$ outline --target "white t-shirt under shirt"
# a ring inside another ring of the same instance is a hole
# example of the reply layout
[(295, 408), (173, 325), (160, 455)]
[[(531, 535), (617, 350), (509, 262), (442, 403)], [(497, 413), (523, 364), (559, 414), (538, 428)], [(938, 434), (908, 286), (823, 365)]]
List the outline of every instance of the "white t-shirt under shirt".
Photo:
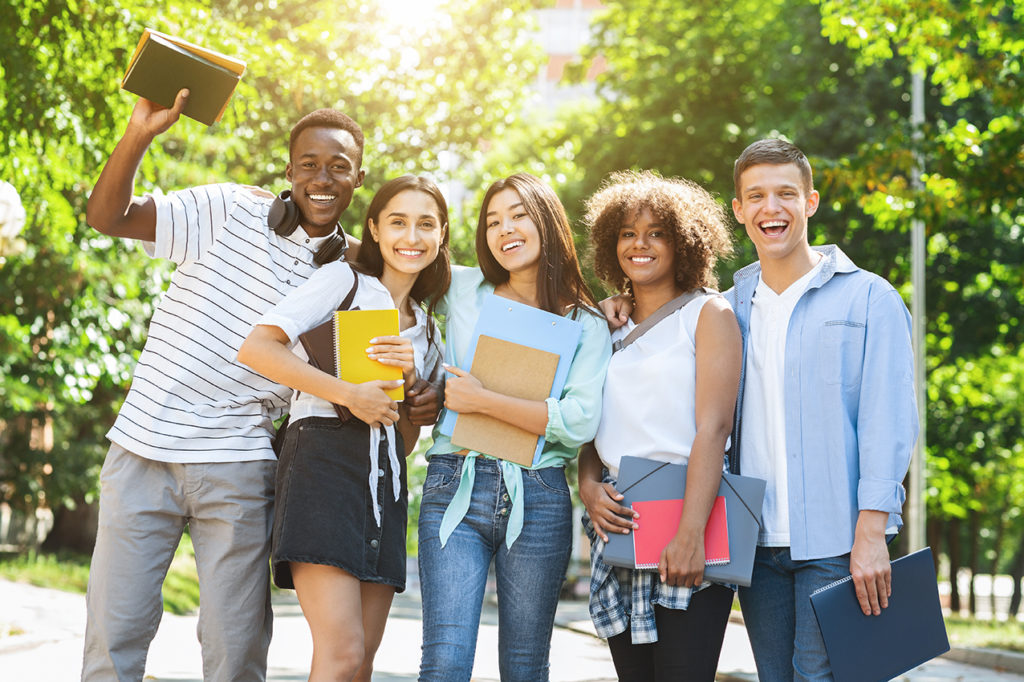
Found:
[[(377, 278), (356, 273), (346, 262), (333, 262), (323, 266), (303, 284), (294, 290), (259, 320), (257, 324), (277, 326), (288, 336), (293, 351), (304, 360), (308, 359), (298, 339), (299, 335), (327, 321), (350, 291), (355, 277), (360, 280), (350, 308), (369, 309), (386, 309), (395, 307), (391, 294)], [(441, 364), (443, 356), (440, 333), (424, 311), (414, 304), (415, 325), (399, 333), (403, 337), (410, 338), (413, 346), (416, 368), (420, 377), (435, 382), (442, 371)], [(290, 423), (309, 417), (336, 417), (332, 403), (308, 393), (296, 391), (290, 409)], [(428, 342), (427, 323), (434, 325), (433, 346)]]
[(743, 474), (763, 479), (767, 482), (763, 511), (763, 527), (758, 544), (765, 546), (790, 546), (785, 419), (786, 406), (784, 388), (786, 337), (792, 312), (813, 278), (820, 269), (823, 258), (814, 267), (779, 295), (759, 278), (753, 299), (747, 345), (741, 427)]
[(323, 238), (309, 237), (301, 226), (287, 237), (276, 235), (268, 226), (266, 218), (272, 199), (255, 196), (238, 185), (224, 184), (197, 187), (153, 198), (156, 206), (156, 241), (145, 246), (151, 256), (168, 259), (178, 264), (168, 288), (153, 315), (129, 392), (107, 438), (134, 453), (153, 460), (181, 463), (275, 460), (271, 445), (273, 421), (290, 401), (292, 391), (259, 375), (236, 360), (238, 348), (262, 314), (318, 269), (312, 259)]
[[(595, 440), (595, 446), (604, 465), (614, 477), (618, 476), (619, 461), (625, 455), (679, 464), (686, 464), (696, 433), (695, 401), (696, 361), (695, 335), (699, 315), (705, 303), (718, 294), (707, 294), (696, 298), (658, 323), (627, 347), (613, 354), (609, 364), (603, 391), (602, 416)], [(613, 342), (625, 338), (636, 325), (631, 320), (611, 334)]]

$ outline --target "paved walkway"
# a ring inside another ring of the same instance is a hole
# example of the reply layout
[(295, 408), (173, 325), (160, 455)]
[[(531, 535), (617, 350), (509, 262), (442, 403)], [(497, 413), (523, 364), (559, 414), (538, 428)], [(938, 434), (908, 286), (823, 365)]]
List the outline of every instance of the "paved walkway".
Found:
[[(4, 682), (73, 681), (80, 675), (85, 615), (84, 596), (0, 580), (0, 677)], [(606, 645), (594, 636), (584, 602), (566, 601), (560, 604), (552, 645), (551, 682), (610, 682), (616, 678)], [(407, 682), (416, 679), (420, 652), (421, 631), (419, 594), (413, 580), (408, 591), (397, 597), (377, 659), (374, 679), (383, 682)], [(196, 638), (196, 617), (165, 614), (148, 658), (147, 680), (190, 682), (201, 680), (200, 650)], [(275, 594), (274, 638), (269, 653), (269, 680), (276, 682), (306, 680), (311, 649), (308, 629), (292, 592)], [(1024, 682), (1024, 676), (938, 658), (899, 679), (917, 682), (951, 680), (966, 682)], [(719, 669), (719, 681), (749, 681), (758, 679), (742, 623), (729, 623)], [(483, 614), (473, 678), (474, 682), (498, 681), (496, 609), (492, 599), (488, 599)]]

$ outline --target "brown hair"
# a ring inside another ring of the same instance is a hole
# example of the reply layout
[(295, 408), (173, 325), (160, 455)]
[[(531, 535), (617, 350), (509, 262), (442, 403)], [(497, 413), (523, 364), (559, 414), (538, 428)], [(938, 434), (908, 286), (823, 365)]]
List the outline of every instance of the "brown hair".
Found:
[(734, 189), (736, 198), (742, 201), (740, 183), (740, 177), (744, 171), (753, 166), (762, 164), (775, 165), (795, 164), (798, 168), (803, 182), (803, 190), (805, 195), (809, 195), (813, 189), (812, 170), (806, 155), (794, 145), (784, 140), (773, 138), (766, 138), (750, 144), (740, 155), (734, 163)]
[(628, 290), (629, 282), (618, 261), (617, 246), (621, 227), (632, 223), (643, 209), (647, 208), (670, 234), (675, 253), (675, 280), (680, 290), (687, 291), (700, 287), (718, 287), (714, 267), (719, 257), (728, 257), (732, 252), (732, 239), (724, 209), (711, 194), (695, 183), (681, 178), (663, 178), (650, 171), (613, 173), (599, 191), (586, 201), (586, 219), (593, 247), (595, 272), (602, 280), (619, 291)]
[(496, 286), (509, 280), (510, 273), (499, 264), (487, 245), (487, 210), (492, 197), (502, 190), (511, 189), (520, 197), (525, 211), (537, 226), (541, 243), (540, 263), (537, 272), (537, 288), (539, 307), (544, 310), (561, 315), (570, 307), (576, 310), (590, 308), (594, 313), (596, 302), (583, 277), (565, 210), (554, 191), (538, 178), (527, 173), (518, 173), (494, 182), (488, 189), (482, 202), (476, 235), (476, 251), (479, 265), (487, 281)]
[[(436, 305), (447, 291), (451, 282), (448, 215), (447, 205), (443, 195), (432, 179), (423, 176), (405, 175), (387, 181), (375, 194), (368, 208), (362, 233), (363, 239), (353, 267), (362, 273), (379, 278), (383, 272), (384, 265), (379, 243), (372, 236), (369, 227), (370, 220), (379, 223), (380, 214), (392, 198), (406, 190), (423, 192), (432, 198), (436, 205), (443, 232), (438, 253), (433, 262), (417, 274), (416, 280), (410, 292), (410, 297), (419, 304), (426, 303), (428, 315), (432, 318)], [(434, 324), (427, 324), (428, 340), (433, 342)]]

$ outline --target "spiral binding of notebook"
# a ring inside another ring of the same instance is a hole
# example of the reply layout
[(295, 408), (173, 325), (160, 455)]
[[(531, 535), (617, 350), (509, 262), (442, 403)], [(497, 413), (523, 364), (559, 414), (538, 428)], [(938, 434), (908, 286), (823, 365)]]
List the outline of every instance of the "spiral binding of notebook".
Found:
[(335, 374), (337, 378), (342, 378), (342, 371), (340, 359), (340, 343), (341, 311), (336, 311), (333, 315), (333, 347)]
[(849, 581), (852, 580), (852, 574), (845, 577), (834, 581), (815, 590), (811, 594), (811, 596), (820, 593)]

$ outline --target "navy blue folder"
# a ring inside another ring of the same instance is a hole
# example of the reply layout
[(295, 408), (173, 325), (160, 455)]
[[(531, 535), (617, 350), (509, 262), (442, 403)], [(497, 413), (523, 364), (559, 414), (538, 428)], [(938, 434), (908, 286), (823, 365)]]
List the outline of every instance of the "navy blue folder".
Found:
[(851, 576), (813, 592), (810, 598), (823, 637), (835, 680), (865, 682), (889, 680), (945, 652), (950, 649), (940, 605), (932, 551), (927, 547), (892, 562), (891, 594), (887, 607), (877, 616), (864, 616), (857, 599)]

